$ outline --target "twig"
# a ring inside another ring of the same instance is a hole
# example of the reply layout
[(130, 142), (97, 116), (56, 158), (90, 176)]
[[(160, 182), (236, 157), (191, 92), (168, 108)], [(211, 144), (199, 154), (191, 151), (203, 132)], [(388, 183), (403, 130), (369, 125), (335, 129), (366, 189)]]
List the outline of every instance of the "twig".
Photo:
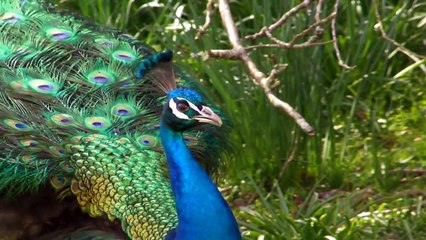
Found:
[[(335, 49), (335, 53), (338, 60), (338, 64), (343, 68), (350, 70), (355, 68), (355, 66), (349, 66), (343, 62), (338, 45), (337, 37), (336, 32), (336, 18), (333, 18), (331, 21), (332, 36), (334, 49)], [(334, 7), (334, 13), (337, 14), (339, 4), (339, 0), (336, 0)]]
[(206, 8), (206, 16), (204, 25), (201, 27), (200, 28), (197, 33), (195, 38), (196, 40), (202, 37), (202, 36), (210, 25), (211, 23), (211, 17), (213, 13), (214, 7), (214, 0), (208, 0)]
[(261, 44), (245, 47), (245, 50), (248, 51), (254, 50), (258, 48), (305, 48), (315, 46), (325, 45), (333, 42), (331, 39), (330, 41), (320, 42), (307, 42), (300, 44), (295, 44), (291, 46), (287, 45), (273, 44)]
[[(246, 50), (241, 43), (235, 24), (232, 17), (228, 2), (227, 0), (219, 0), (219, 10), (224, 28), (226, 29), (229, 40), (233, 50), (221, 50), (209, 51), (209, 55), (212, 57), (217, 57), (239, 59), (243, 62), (249, 74), (255, 82), (261, 86), (272, 105), (285, 111), (289, 116), (293, 118), (298, 125), (311, 136), (315, 133), (313, 129), (299, 113), (291, 106), (274, 95), (269, 84), (275, 80), (277, 75), (285, 69), (284, 65), (275, 65), (269, 76), (268, 76), (259, 70), (254, 62), (249, 56)], [(309, 0), (304, 2), (310, 2)]]
[(322, 28), (320, 29), (318, 29), (319, 26), (335, 18), (336, 14), (336, 12), (333, 12), (333, 13), (326, 17), (327, 18), (317, 20), (315, 23), (307, 27), (306, 29), (299, 33), (295, 35), (291, 41), (289, 43), (290, 45), (294, 45), (294, 42), (299, 38), (305, 35), (311, 31), (312, 29), (316, 28), (315, 34), (315, 38), (311, 38), (315, 40), (309, 40), (312, 42), (318, 39), (322, 36), (323, 32)]
[[(282, 18), (273, 24), (269, 27), (265, 27), (258, 33), (248, 36), (244, 39), (249, 39), (251, 40), (258, 37), (265, 36), (271, 41), (279, 48), (300, 48), (309, 47), (316, 44), (312, 44), (322, 37), (324, 31), (321, 25), (331, 20), (336, 16), (336, 12), (334, 12), (322, 20), (320, 16), (321, 12), (321, 5), (323, 4), (323, 0), (320, 0), (317, 6), (316, 10), (315, 19), (316, 21), (301, 32), (295, 35), (289, 43), (285, 42), (273, 36), (272, 31), (286, 22), (290, 16), (292, 16), (302, 9), (308, 7), (312, 1), (305, 1), (289, 10), (288, 12), (284, 14)], [(295, 42), (301, 37), (306, 35), (311, 32), (315, 27), (315, 33), (306, 42), (297, 44)]]
[(278, 186), (281, 179), (291, 162), (295, 159), (298, 148), (299, 136), (298, 132), (296, 132), (292, 146), (291, 150), (286, 160), (282, 166), (277, 176), (275, 177), (273, 185), (271, 188), (271, 189), (265, 198), (268, 199), (272, 194), (274, 189)]
[[(333, 42), (337, 57), (340, 65), (345, 68), (352, 68), (343, 63), (337, 44), (337, 40), (335, 28), (335, 20), (338, 8), (338, 0), (336, 0), (334, 11), (325, 18), (321, 18), (322, 10), (325, 0), (317, 0), (316, 11), (314, 16), (315, 22), (293, 37), (289, 42), (285, 42), (273, 36), (272, 32), (286, 23), (289, 19), (300, 11), (309, 7), (315, 0), (305, 0), (284, 13), (279, 20), (267, 27), (263, 27), (258, 33), (247, 36), (243, 39), (250, 40), (262, 37), (266, 37), (273, 43), (269, 44), (260, 44), (249, 46), (244, 46), (238, 33), (235, 23), (232, 18), (228, 0), (218, 0), (219, 10), (224, 28), (226, 29), (228, 38), (233, 49), (216, 49), (208, 51), (208, 56), (211, 57), (238, 60), (242, 61), (254, 83), (262, 88), (272, 105), (283, 110), (306, 132), (311, 135), (314, 135), (314, 130), (298, 112), (291, 106), (277, 97), (271, 90), (280, 83), (277, 79), (279, 73), (285, 70), (287, 66), (286, 64), (276, 64), (273, 68), (269, 75), (259, 70), (256, 64), (250, 57), (248, 53), (253, 50), (259, 48), (303, 48), (327, 44)], [(209, 0), (207, 4), (206, 15), (206, 21), (197, 34), (197, 38), (201, 37), (209, 26), (214, 5), (213, 0)], [(322, 36), (324, 32), (322, 25), (331, 21), (332, 29), (332, 41), (317, 42)], [(300, 43), (296, 43), (296, 41), (312, 32), (315, 28), (315, 33), (304, 42)]]
[(324, 4), (324, 0), (319, 0), (319, 1), (316, 8), (316, 12), (314, 17), (315, 17), (316, 22), (319, 22), (321, 19), (322, 7)]
[(226, 59), (235, 60), (239, 60), (240, 58), (241, 53), (235, 49), (231, 50), (225, 50), (219, 49), (221, 50), (212, 49), (214, 50), (209, 50), (208, 53), (209, 57), (221, 58)]
[[(324, 0), (319, 0), (319, 1), (316, 8), (316, 12), (314, 17), (316, 22), (321, 22), (321, 19), (322, 7), (324, 4)], [(324, 30), (321, 25), (318, 25), (315, 30), (315, 35), (318, 36), (322, 36), (324, 32)], [(335, 18), (335, 15), (332, 17)]]
[(283, 15), (278, 21), (268, 27), (266, 27), (262, 28), (259, 32), (252, 35), (245, 36), (245, 40), (252, 40), (257, 38), (266, 36), (267, 33), (271, 33), (272, 32), (277, 28), (284, 24), (289, 18), (301, 10), (301, 9), (306, 8), (312, 3), (312, 0), (304, 0), (303, 2), (299, 4), (292, 8), (284, 14)]
[[(321, 12), (321, 8), (319, 7), (322, 3), (322, 1), (320, 1), (317, 7), (317, 11), (315, 15), (315, 17), (316, 21), (301, 32), (297, 34), (292, 38), (290, 42), (286, 43), (273, 36), (271, 31), (265, 31), (264, 34), (265, 35), (274, 43), (281, 48), (299, 48), (308, 47), (312, 46), (313, 43), (322, 37), (324, 31), (323, 30), (320, 26), (325, 23), (335, 18), (335, 17), (337, 13), (335, 12), (334, 12), (325, 18), (323, 19), (320, 18), (319, 13)], [(306, 35), (314, 29), (315, 27), (315, 34), (309, 38), (306, 42), (297, 44), (294, 43), (301, 37)]]
[[(379, 12), (377, 0), (373, 0), (373, 2), (375, 10), (375, 14), (377, 22), (377, 25), (381, 35), (384, 39), (393, 45), (401, 52), (410, 58), (415, 62), (417, 63), (417, 62), (421, 61), (421, 58), (425, 58), (425, 56), (419, 55), (411, 51), (387, 35), (383, 27), (383, 23)], [(424, 73), (426, 73), (426, 67), (423, 65), (418, 66), (421, 68)]]

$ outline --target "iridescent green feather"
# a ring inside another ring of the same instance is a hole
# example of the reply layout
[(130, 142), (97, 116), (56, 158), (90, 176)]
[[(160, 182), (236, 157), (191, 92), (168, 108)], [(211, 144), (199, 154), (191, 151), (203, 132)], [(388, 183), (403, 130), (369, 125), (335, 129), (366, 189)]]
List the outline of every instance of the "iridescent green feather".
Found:
[[(164, 97), (156, 87), (155, 80), (165, 76), (156, 76), (157, 72), (147, 69), (146, 77), (138, 78), (135, 72), (139, 64), (155, 53), (150, 47), (118, 31), (102, 27), (70, 14), (57, 12), (47, 5), (38, 1), (2, 0), (0, 7), (0, 194), (13, 196), (30, 191), (35, 191), (49, 182), (57, 192), (59, 198), (70, 196), (77, 198), (82, 210), (94, 217), (104, 217), (110, 220), (119, 220), (124, 231), (132, 238), (162, 239), (168, 231), (176, 226), (177, 219), (164, 156), (158, 133), (159, 117)], [(216, 133), (207, 128), (186, 133), (185, 138), (195, 156), (203, 156), (206, 169), (215, 164), (218, 155), (211, 143), (218, 138)], [(195, 85), (193, 81), (178, 71), (172, 74), (177, 77), (179, 86)], [(167, 62), (158, 66), (165, 67), (164, 72), (173, 69)]]

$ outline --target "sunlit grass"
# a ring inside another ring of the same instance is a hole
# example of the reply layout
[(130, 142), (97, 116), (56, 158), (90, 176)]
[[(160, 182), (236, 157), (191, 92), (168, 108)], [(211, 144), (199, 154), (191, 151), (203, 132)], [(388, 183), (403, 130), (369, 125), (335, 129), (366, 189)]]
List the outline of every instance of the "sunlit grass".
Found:
[(262, 190), (256, 189), (259, 197), (252, 205), (240, 209), (238, 215), (243, 219), (241, 223), (245, 239), (272, 239), (276, 240), (289, 239), (347, 239), (351, 240), (364, 239), (425, 239), (426, 213), (424, 206), (425, 202), (422, 196), (411, 198), (403, 195), (397, 196), (386, 195), (382, 196), (370, 189), (359, 190), (351, 192), (337, 191), (325, 191), (319, 188), (312, 189), (304, 199), (299, 198), (298, 190), (292, 190), (283, 193), (279, 188), (268, 198)]

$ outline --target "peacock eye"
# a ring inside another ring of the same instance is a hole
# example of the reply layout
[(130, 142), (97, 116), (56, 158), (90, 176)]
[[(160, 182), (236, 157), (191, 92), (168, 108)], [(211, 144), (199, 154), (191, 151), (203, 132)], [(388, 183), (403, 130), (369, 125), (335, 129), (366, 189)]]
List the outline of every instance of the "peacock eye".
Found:
[(189, 105), (185, 102), (180, 102), (182, 103), (178, 103), (177, 106), (177, 110), (181, 112), (186, 112), (190, 109)]

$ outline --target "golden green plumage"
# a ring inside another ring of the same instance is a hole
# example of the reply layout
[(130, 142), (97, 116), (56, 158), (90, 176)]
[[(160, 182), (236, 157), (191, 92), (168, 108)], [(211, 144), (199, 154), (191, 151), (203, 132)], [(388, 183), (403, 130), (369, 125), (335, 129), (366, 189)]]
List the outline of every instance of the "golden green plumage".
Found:
[[(34, 191), (49, 183), (57, 191), (59, 198), (76, 197), (82, 210), (93, 217), (104, 217), (112, 221), (118, 219), (127, 235), (135, 239), (162, 239), (177, 223), (176, 211), (168, 177), (167, 168), (158, 133), (159, 117), (164, 97), (156, 90), (155, 79), (163, 77), (162, 68), (168, 73), (172, 66), (166, 63), (155, 71), (147, 71), (142, 78), (137, 77), (136, 70), (141, 63), (155, 53), (151, 48), (120, 32), (95, 25), (83, 19), (53, 10), (48, 6), (37, 1), (1, 0), (0, 11), (0, 195), (16, 196), (29, 191)], [(186, 139), (194, 154), (201, 155), (208, 151), (214, 151), (214, 147), (206, 148), (205, 142), (214, 140), (208, 131), (196, 130), (186, 134)], [(189, 85), (192, 81), (177, 71), (174, 77), (180, 78), (178, 82), (182, 85)]]
[[(174, 201), (170, 188), (163, 154), (155, 151), (148, 151), (139, 144), (135, 144), (133, 137), (109, 138), (102, 135), (90, 135), (79, 139), (73, 139), (76, 143), (65, 146), (73, 152), (70, 163), (75, 170), (75, 177), (71, 183), (71, 190), (78, 200), (83, 210), (93, 217), (106, 216), (111, 220), (120, 219), (123, 227), (133, 239), (160, 239), (177, 224), (177, 217), (174, 208)], [(149, 130), (145, 136), (149, 136)]]

